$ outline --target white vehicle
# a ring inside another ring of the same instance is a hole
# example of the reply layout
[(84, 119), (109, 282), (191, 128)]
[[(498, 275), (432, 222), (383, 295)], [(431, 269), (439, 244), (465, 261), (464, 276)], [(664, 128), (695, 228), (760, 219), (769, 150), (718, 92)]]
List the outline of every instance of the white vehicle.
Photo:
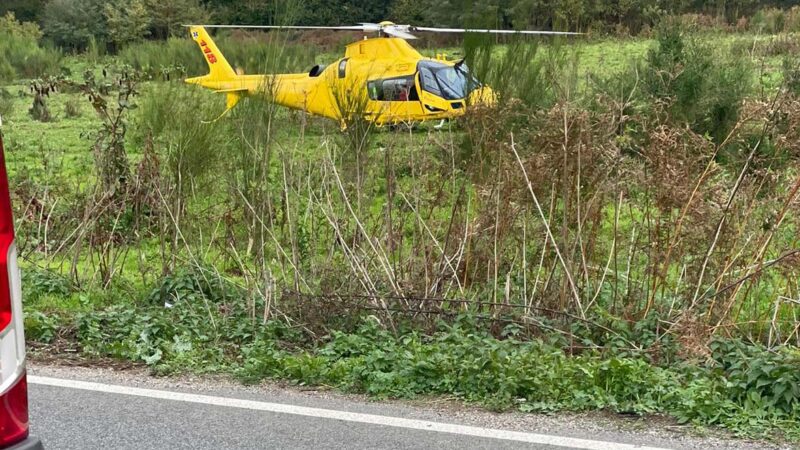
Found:
[(42, 450), (42, 443), (36, 438), (29, 436), (29, 417), (25, 349), (21, 297), (21, 283), (14, 240), (14, 227), (2, 139), (0, 134), (0, 449), (9, 450)]

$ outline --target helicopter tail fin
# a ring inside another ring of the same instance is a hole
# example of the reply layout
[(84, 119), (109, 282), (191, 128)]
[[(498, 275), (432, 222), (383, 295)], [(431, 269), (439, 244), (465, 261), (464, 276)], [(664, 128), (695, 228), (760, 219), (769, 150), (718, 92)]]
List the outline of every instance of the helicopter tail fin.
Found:
[(207, 81), (217, 82), (228, 81), (236, 78), (237, 74), (220, 51), (204, 27), (200, 26), (191, 26), (190, 33), (193, 39), (199, 46), (209, 67), (209, 74), (205, 77)]
[(187, 78), (185, 82), (202, 86), (226, 95), (226, 109), (218, 118), (222, 117), (235, 106), (247, 91), (238, 85), (241, 78), (224, 57), (203, 26), (190, 26), (190, 35), (199, 46), (209, 67), (209, 73), (203, 76)]

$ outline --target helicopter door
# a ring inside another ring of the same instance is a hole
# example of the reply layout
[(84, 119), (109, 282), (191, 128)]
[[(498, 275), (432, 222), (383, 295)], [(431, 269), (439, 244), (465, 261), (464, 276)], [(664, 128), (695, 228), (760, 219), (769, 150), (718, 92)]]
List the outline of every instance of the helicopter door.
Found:
[(417, 75), (418, 89), (423, 110), (425, 115), (443, 114), (450, 109), (450, 104), (443, 98), (443, 94), (440, 86), (431, 70), (426, 67), (420, 67)]
[(370, 109), (376, 112), (376, 119), (380, 122), (397, 122), (412, 121), (420, 119), (422, 115), (422, 105), (420, 101), (415, 75), (406, 76), (372, 80), (367, 83), (368, 94), (375, 107)]

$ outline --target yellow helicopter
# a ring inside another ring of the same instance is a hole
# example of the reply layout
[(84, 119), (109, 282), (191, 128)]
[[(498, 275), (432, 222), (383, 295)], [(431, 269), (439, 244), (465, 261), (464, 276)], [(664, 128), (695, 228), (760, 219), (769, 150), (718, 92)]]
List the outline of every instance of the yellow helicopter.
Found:
[[(226, 95), (226, 114), (245, 96), (260, 96), (280, 105), (338, 121), (344, 125), (345, 119), (355, 114), (379, 125), (447, 119), (463, 114), (468, 104), (491, 104), (496, 98), (491, 88), (480, 83), (469, 71), (464, 61), (448, 61), (443, 57), (425, 58), (406, 41), (417, 38), (411, 32), (518, 34), (545, 35), (574, 35), (580, 33), (560, 32), (418, 27), (385, 21), (377, 24), (365, 23), (354, 26), (254, 26), (220, 25), (187, 25), (192, 38), (199, 46), (209, 67), (208, 75), (185, 79), (187, 83), (195, 84)], [(329, 66), (315, 65), (308, 73), (244, 75), (236, 72), (227, 61), (208, 33), (206, 28), (301, 29), (352, 30), (377, 33), (378, 37), (364, 39), (347, 45), (344, 57)]]

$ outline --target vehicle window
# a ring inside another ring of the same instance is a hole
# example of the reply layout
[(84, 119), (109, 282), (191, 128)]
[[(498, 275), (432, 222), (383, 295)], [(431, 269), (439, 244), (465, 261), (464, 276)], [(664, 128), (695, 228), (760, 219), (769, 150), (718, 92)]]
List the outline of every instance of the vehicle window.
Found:
[(437, 82), (431, 70), (427, 68), (420, 68), (420, 77), (421, 85), (422, 89), (433, 94), (441, 97), (442, 95), (441, 91)]
[(444, 98), (451, 100), (461, 99), (465, 97), (467, 90), (467, 79), (465, 74), (452, 67), (447, 68), (443, 68), (436, 71), (436, 78), (443, 93)]
[(347, 58), (340, 60), (338, 67), (338, 77), (343, 79), (346, 75), (346, 67), (348, 59)]
[(380, 101), (415, 101), (419, 100), (419, 96), (415, 84), (413, 75), (407, 77), (403, 77), (379, 80), (375, 80), (368, 82), (367, 86), (370, 99)]
[(389, 101), (406, 101), (409, 99), (410, 87), (410, 82), (406, 79), (391, 79), (383, 81), (383, 89), (385, 98)]
[(384, 99), (382, 87), (381, 80), (376, 80), (368, 82), (368, 93), (371, 100), (383, 101)]
[(448, 100), (456, 100), (463, 99), (473, 90), (480, 86), (478, 80), (470, 74), (468, 67), (462, 62), (453, 66), (434, 61), (423, 61), (418, 64), (418, 68), (421, 76), (421, 89)]

